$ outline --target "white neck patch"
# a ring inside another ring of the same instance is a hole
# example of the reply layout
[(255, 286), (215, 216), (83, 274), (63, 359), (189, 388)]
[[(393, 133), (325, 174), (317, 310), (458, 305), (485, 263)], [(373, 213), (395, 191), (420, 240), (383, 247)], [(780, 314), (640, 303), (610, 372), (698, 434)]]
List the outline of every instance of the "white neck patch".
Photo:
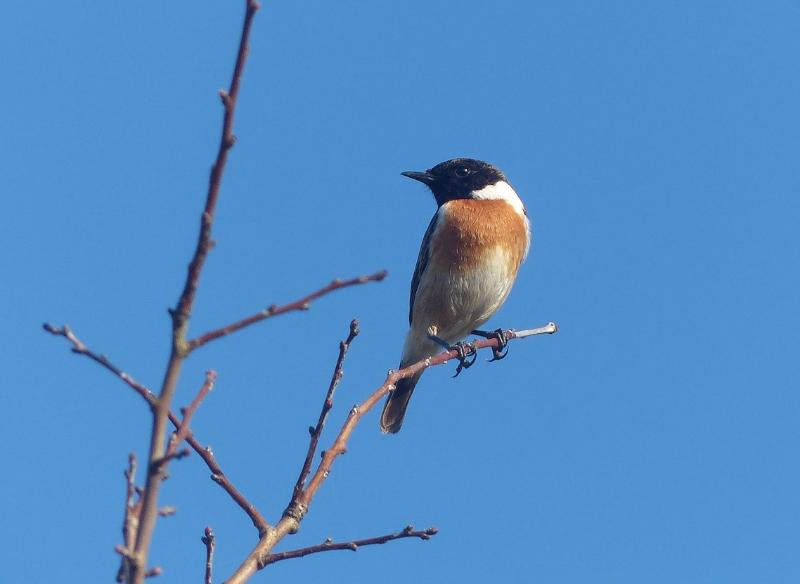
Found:
[(495, 184), (487, 186), (482, 189), (472, 192), (471, 196), (476, 199), (481, 200), (487, 200), (492, 199), (499, 200), (503, 200), (510, 204), (520, 215), (525, 215), (524, 205), (519, 197), (510, 184), (502, 180)]

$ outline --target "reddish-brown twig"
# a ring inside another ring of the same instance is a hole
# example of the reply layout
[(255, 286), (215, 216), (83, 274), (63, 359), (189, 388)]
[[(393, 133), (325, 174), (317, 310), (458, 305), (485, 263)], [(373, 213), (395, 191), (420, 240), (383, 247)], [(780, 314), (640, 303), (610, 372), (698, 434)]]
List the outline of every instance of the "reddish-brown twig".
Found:
[(204, 383), (196, 396), (189, 406), (182, 409), (182, 419), (171, 438), (164, 459), (168, 458), (176, 455), (178, 447), (186, 438), (190, 431), (190, 423), (194, 414), (203, 400), (213, 388), (216, 382), (217, 374), (214, 370), (207, 371)]
[(153, 578), (159, 576), (163, 574), (163, 569), (159, 566), (157, 566), (150, 569), (145, 572), (144, 577), (145, 579), (149, 578)]
[(386, 270), (345, 280), (335, 279), (327, 285), (293, 302), (281, 306), (272, 305), (267, 308), (233, 323), (205, 333), (187, 342), (185, 348), (190, 352), (216, 339), (225, 336), (266, 319), (293, 311), (308, 310), (311, 302), (334, 291), (344, 288), (365, 283), (382, 281), (386, 276)]
[[(330, 474), (332, 466), (337, 457), (345, 452), (348, 440), (360, 420), (384, 397), (392, 390), (400, 379), (410, 377), (427, 368), (443, 364), (458, 356), (458, 350), (451, 350), (421, 361), (399, 370), (389, 372), (383, 384), (379, 387), (363, 402), (353, 407), (330, 449), (323, 452), (322, 458), (316, 470), (299, 496), (293, 499), (294, 507), (306, 512), (317, 491)], [(288, 534), (297, 533), (303, 514), (285, 513), (275, 526), (263, 534), (259, 542), (232, 576), (227, 580), (225, 584), (240, 584), (249, 580), (254, 573), (265, 566), (274, 546)], [(520, 339), (536, 335), (555, 333), (558, 329), (554, 322), (541, 327), (522, 331), (506, 330), (505, 335), (508, 340)], [(469, 355), (481, 349), (498, 347), (498, 338), (472, 341), (465, 352)]]
[(339, 353), (326, 396), (316, 426), (309, 426), (310, 442), (306, 457), (299, 476), (294, 487), (292, 499), (285, 513), (302, 517), (304, 510), (296, 507), (296, 501), (302, 493), (306, 480), (309, 474), (318, 443), (329, 413), (333, 406), (333, 398), (336, 390), (343, 376), (343, 366), (346, 355), (352, 342), (360, 332), (359, 323), (355, 319), (350, 322), (349, 334), (346, 340), (340, 342)]
[(261, 537), (269, 529), (269, 525), (262, 515), (257, 509), (238, 489), (228, 478), (223, 471), (216, 460), (210, 447), (202, 447), (193, 437), (189, 436), (187, 441), (192, 447), (202, 458), (212, 473), (210, 478), (220, 486), (248, 516)]
[(249, 37), (254, 16), (260, 6), (255, 0), (246, 0), (246, 8), (235, 65), (228, 90), (220, 90), (219, 94), (224, 108), (223, 124), (216, 158), (211, 170), (205, 207), (201, 217), (200, 231), (195, 251), (189, 266), (187, 277), (175, 311), (179, 319), (187, 320), (191, 313), (205, 260), (212, 246), (211, 232), (222, 180), (230, 149), (234, 146), (236, 139), (233, 133), (234, 116), (245, 62), (249, 51)]
[(215, 536), (211, 528), (212, 527), (205, 527), (204, 535), (201, 539), (205, 546), (206, 550), (206, 562), (204, 584), (212, 584), (213, 559), (215, 548)]
[(61, 327), (57, 327), (49, 323), (42, 324), (44, 330), (56, 336), (61, 336), (67, 339), (72, 345), (71, 349), (73, 353), (85, 356), (99, 364), (124, 382), (135, 391), (152, 406), (153, 406), (157, 398), (150, 390), (112, 363), (109, 360), (105, 355), (95, 353), (87, 348), (85, 344), (77, 337), (68, 325)]
[(439, 532), (436, 528), (430, 528), (423, 530), (415, 531), (413, 527), (409, 525), (401, 531), (386, 535), (340, 543), (335, 543), (329, 539), (321, 544), (310, 546), (289, 551), (270, 554), (264, 561), (264, 566), (277, 562), (289, 559), (299, 558), (308, 555), (322, 552), (342, 550), (356, 551), (361, 547), (372, 545), (380, 545), (394, 540), (406, 538), (418, 538), (424, 540), (428, 540)]

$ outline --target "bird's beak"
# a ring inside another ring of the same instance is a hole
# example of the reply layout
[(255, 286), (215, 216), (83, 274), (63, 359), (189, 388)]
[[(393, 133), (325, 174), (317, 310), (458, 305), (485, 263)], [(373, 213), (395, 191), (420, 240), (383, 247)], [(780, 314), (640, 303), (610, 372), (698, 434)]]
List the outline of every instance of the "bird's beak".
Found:
[(435, 181), (435, 177), (428, 172), (407, 171), (401, 173), (402, 175), (421, 182), (427, 185), (431, 185)]

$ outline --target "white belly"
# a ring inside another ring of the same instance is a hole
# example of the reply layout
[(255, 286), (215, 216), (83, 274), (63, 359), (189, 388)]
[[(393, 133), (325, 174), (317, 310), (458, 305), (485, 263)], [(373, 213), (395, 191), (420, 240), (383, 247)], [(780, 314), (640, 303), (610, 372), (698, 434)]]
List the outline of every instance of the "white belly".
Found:
[(500, 246), (487, 251), (478, 269), (464, 271), (427, 268), (416, 293), (411, 328), (404, 347), (403, 362), (409, 363), (441, 351), (440, 347), (426, 338), (429, 327), (436, 327), (437, 336), (449, 343), (454, 343), (468, 336), (472, 330), (481, 326), (502, 306), (510, 291), (516, 276), (516, 270)]

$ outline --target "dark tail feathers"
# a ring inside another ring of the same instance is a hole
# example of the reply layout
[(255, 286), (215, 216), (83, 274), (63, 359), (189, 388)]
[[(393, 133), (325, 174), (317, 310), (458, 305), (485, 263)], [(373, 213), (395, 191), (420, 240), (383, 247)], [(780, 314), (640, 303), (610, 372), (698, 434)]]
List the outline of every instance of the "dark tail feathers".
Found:
[(381, 415), (380, 428), (383, 433), (397, 433), (401, 428), (408, 404), (415, 387), (421, 376), (421, 372), (411, 377), (399, 380), (395, 389), (391, 391), (386, 401)]

